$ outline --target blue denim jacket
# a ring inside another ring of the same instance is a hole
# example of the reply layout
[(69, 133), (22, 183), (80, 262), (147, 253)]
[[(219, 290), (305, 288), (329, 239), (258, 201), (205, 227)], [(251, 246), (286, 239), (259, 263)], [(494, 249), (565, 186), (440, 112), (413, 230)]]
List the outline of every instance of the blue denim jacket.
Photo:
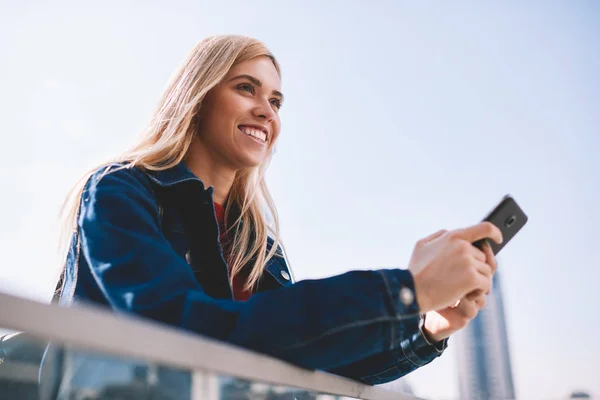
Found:
[[(292, 282), (284, 257), (276, 256), (269, 261), (257, 291), (247, 302), (233, 301), (213, 203), (213, 187), (208, 188), (182, 163), (170, 169), (158, 172), (115, 166), (97, 171), (87, 183), (82, 198), (78, 221), (78, 236), (74, 235), (67, 263), (63, 293), (77, 302), (89, 302), (122, 312), (132, 313), (200, 334), (267, 354), (306, 368), (323, 370), (371, 384), (377, 384), (394, 380), (430, 362), (442, 353), (446, 344), (429, 344), (419, 328), (420, 315), (416, 300), (402, 302), (399, 294), (402, 288), (415, 292), (411, 272), (400, 269), (353, 271), (324, 279)], [(80, 242), (79, 253), (76, 245), (77, 237)]]

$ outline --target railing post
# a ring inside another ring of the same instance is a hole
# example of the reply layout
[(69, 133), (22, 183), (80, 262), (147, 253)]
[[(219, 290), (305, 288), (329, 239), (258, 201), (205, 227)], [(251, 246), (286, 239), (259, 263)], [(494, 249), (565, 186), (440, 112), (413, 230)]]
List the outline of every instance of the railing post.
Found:
[(201, 370), (195, 370), (192, 375), (191, 400), (219, 400), (219, 385), (218, 378), (215, 374), (206, 372)]

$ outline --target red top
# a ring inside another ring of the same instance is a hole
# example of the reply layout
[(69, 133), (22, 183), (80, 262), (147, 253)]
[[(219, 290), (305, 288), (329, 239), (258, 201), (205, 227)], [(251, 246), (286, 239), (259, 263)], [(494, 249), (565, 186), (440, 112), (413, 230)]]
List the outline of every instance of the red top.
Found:
[[(220, 238), (219, 238), (222, 245), (225, 259), (228, 260), (230, 253), (229, 242), (225, 234), (226, 230), (225, 225), (225, 211), (224, 207), (217, 203), (214, 203), (215, 210), (217, 221), (219, 226)], [(242, 301), (248, 300), (251, 295), (251, 291), (244, 290), (244, 286), (247, 278), (243, 273), (235, 276), (233, 282), (232, 289), (235, 300)], [(231, 275), (231, 267), (229, 272)]]

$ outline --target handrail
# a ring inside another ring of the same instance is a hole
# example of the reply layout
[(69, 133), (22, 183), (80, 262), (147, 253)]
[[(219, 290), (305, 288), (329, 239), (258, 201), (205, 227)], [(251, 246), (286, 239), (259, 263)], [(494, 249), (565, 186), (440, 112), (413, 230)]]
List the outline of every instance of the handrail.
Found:
[(307, 370), (265, 355), (181, 330), (143, 318), (115, 313), (93, 306), (83, 306), (63, 307), (51, 304), (46, 304), (6, 294), (0, 293), (0, 328), (23, 331), (44, 340), (51, 340), (64, 345), (72, 345), (88, 350), (130, 357), (154, 362), (178, 368), (224, 374), (240, 378), (342, 396), (371, 400), (415, 400), (419, 398), (359, 383), (346, 378), (320, 371)]

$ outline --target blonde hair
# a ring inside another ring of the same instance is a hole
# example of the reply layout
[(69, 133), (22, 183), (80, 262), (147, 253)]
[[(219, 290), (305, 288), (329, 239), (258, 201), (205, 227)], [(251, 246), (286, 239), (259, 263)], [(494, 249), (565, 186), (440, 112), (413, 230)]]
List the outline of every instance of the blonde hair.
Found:
[[(279, 75), (281, 74), (279, 65), (274, 57), (262, 43), (255, 39), (241, 36), (227, 35), (206, 38), (197, 44), (170, 80), (150, 122), (135, 145), (117, 157), (90, 170), (72, 188), (65, 201), (61, 214), (61, 230), (59, 252), (63, 273), (73, 233), (77, 230), (77, 216), (83, 191), (87, 181), (99, 169), (114, 163), (123, 163), (126, 168), (137, 167), (154, 172), (171, 168), (184, 160), (196, 132), (195, 125), (202, 102), (208, 92), (222, 81), (232, 66), (257, 57), (265, 56), (271, 59)], [(262, 275), (266, 264), (275, 255), (280, 242), (279, 223), (275, 206), (266, 184), (264, 174), (271, 157), (270, 154), (262, 165), (257, 167), (238, 171), (229, 194), (226, 209), (226, 221), (229, 221), (234, 209), (236, 218), (227, 227), (227, 231), (232, 240), (229, 260), (231, 268), (230, 280), (240, 273), (246, 264), (254, 260), (246, 282), (246, 289), (255, 289)], [(275, 243), (267, 254), (267, 238), (271, 232)], [(271, 226), (267, 225), (264, 205), (266, 205), (272, 219)]]

